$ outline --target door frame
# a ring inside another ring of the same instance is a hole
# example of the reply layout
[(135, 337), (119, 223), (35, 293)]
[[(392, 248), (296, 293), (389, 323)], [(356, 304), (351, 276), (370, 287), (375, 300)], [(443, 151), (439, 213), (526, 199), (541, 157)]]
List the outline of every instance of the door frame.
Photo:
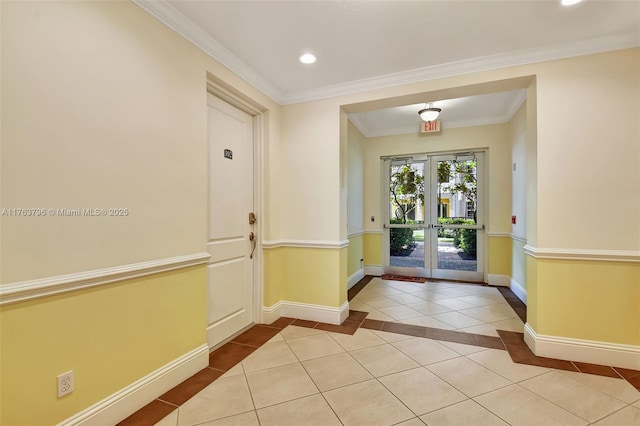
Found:
[[(393, 155), (380, 157), (380, 166), (381, 170), (380, 177), (380, 202), (380, 216), (383, 220), (382, 227), (382, 273), (395, 273), (399, 274), (408, 273), (408, 267), (391, 267), (390, 262), (389, 246), (390, 242), (390, 224), (389, 192), (390, 167), (394, 161), (423, 162), (428, 163), (429, 177), (425, 169), (425, 202), (423, 207), (425, 212), (425, 223), (421, 225), (397, 225), (393, 227), (403, 227), (415, 229), (424, 229), (425, 235), (425, 268), (410, 268), (414, 275), (429, 278), (463, 280), (465, 278), (447, 278), (447, 274), (436, 273), (436, 278), (433, 271), (438, 271), (437, 264), (437, 255), (432, 254), (432, 234), (435, 230), (431, 223), (433, 213), (430, 199), (432, 194), (433, 186), (432, 177), (438, 173), (432, 167), (432, 160), (441, 157), (453, 156), (467, 154), (480, 154), (482, 184), (478, 189), (478, 212), (482, 220), (481, 238), (478, 238), (478, 254), (477, 261), (478, 269), (482, 268), (482, 282), (487, 282), (488, 268), (487, 255), (488, 241), (486, 237), (488, 216), (488, 203), (485, 199), (488, 192), (485, 187), (488, 183), (487, 148), (473, 148), (448, 151)], [(432, 265), (435, 259), (436, 265)]]
[[(253, 209), (258, 219), (254, 225), (254, 230), (256, 238), (256, 245), (252, 270), (253, 276), (253, 300), (252, 323), (263, 323), (263, 266), (263, 257), (262, 242), (264, 215), (264, 199), (263, 174), (264, 170), (263, 145), (266, 138), (264, 134), (267, 108), (248, 96), (238, 91), (211, 73), (207, 72), (206, 91), (210, 94), (219, 98), (233, 106), (252, 116), (253, 122)], [(207, 163), (207, 197), (210, 196), (210, 167)]]
[[(485, 187), (487, 183), (485, 167), (485, 150), (464, 150), (451, 153), (428, 155), (431, 162), (430, 191), (430, 197), (435, 196), (435, 188), (437, 184), (437, 161), (452, 160), (460, 156), (473, 155), (477, 162), (477, 174), (478, 178), (477, 193), (477, 225), (472, 226), (462, 225), (440, 225), (445, 229), (465, 228), (476, 229), (477, 247), (476, 263), (478, 268), (483, 270), (477, 272), (442, 269), (438, 269), (438, 259), (437, 250), (438, 244), (436, 228), (432, 222), (429, 245), (431, 258), (431, 277), (437, 279), (447, 279), (477, 282), (477, 277), (481, 274), (480, 280), (484, 282), (487, 275), (486, 251), (488, 247), (486, 243), (486, 212)], [(431, 209), (430, 223), (434, 218), (437, 223), (437, 205), (435, 210)]]
[[(427, 278), (431, 277), (430, 259), (425, 258), (424, 268), (394, 267), (390, 265), (390, 255), (389, 250), (391, 229), (386, 225), (390, 223), (389, 194), (389, 184), (391, 167), (394, 162), (400, 162), (425, 161), (426, 164), (427, 155), (420, 154), (420, 155), (412, 155), (385, 157), (381, 157), (381, 214), (383, 230), (382, 235), (382, 272), (402, 275), (415, 273), (415, 276), (419, 276)], [(425, 202), (423, 207), (425, 212), (425, 224), (419, 225), (396, 225), (395, 228), (424, 229), (425, 235), (425, 245), (428, 231), (428, 221), (430, 217), (430, 205)], [(425, 175), (425, 180), (429, 177)], [(427, 199), (425, 193), (425, 200)]]

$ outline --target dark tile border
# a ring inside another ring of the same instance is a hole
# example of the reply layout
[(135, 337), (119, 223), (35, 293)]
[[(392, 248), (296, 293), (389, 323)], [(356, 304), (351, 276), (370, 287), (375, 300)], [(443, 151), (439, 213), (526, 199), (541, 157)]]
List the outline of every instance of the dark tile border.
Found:
[(348, 301), (350, 301), (369, 283), (374, 277), (375, 276), (368, 275), (364, 277), (352, 287), (348, 290)]
[(158, 400), (164, 402), (177, 406), (184, 404), (185, 402), (198, 393), (222, 375), (224, 371), (207, 367), (164, 394), (157, 398)]
[(446, 341), (471, 345), (495, 349), (505, 350), (505, 346), (500, 338), (493, 336), (489, 336), (427, 327), (401, 323), (365, 319), (361, 326), (363, 328), (394, 333), (426, 338), (434, 340)]
[[(124, 426), (140, 426), (153, 425), (166, 416), (229, 370), (289, 325), (304, 327), (352, 335), (360, 328), (375, 330), (464, 344), (507, 351), (513, 362), (550, 368), (624, 379), (640, 391), (640, 371), (636, 370), (534, 356), (524, 341), (524, 333), (498, 330), (499, 337), (453, 331), (400, 323), (367, 319), (368, 312), (350, 310), (347, 319), (339, 325), (283, 317), (268, 325), (255, 325), (246, 331), (214, 351), (209, 356), (209, 366), (197, 373), (136, 412), (117, 425)], [(512, 302), (523, 312), (522, 320), (526, 323), (526, 306), (507, 287), (496, 287), (518, 314)], [(374, 276), (366, 276), (349, 290), (349, 301), (370, 282)]]
[(126, 419), (119, 423), (119, 425), (138, 426), (153, 425), (172, 413), (174, 410), (178, 409), (178, 406), (169, 404), (165, 402), (156, 399), (130, 416)]
[(536, 356), (529, 348), (524, 341), (524, 334), (522, 333), (498, 330), (498, 333), (505, 344), (506, 349), (514, 362), (524, 364), (564, 370), (621, 379), (624, 379), (640, 391), (640, 371), (636, 370), (601, 365), (574, 361), (569, 361)]
[(510, 288), (501, 286), (491, 286), (498, 290), (501, 294), (505, 300), (512, 308), (524, 323), (528, 322), (527, 321), (527, 313), (526, 311), (527, 307), (525, 303), (520, 300)]
[(617, 373), (619, 374), (638, 390), (640, 391), (640, 371), (636, 370), (628, 369), (624, 368), (614, 367)]
[(209, 354), (209, 365), (205, 368), (167, 392), (119, 423), (120, 426), (140, 426), (153, 425), (183, 404), (249, 355), (286, 327), (297, 320), (290, 318), (283, 317), (268, 325), (256, 325), (247, 330)]

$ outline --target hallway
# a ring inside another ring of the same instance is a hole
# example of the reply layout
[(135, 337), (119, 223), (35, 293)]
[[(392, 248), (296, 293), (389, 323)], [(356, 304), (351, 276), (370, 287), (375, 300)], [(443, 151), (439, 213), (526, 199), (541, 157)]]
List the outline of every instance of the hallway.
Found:
[(496, 330), (523, 332), (524, 324), (512, 307), (508, 304), (497, 288), (471, 283), (437, 282), (416, 283), (384, 280), (375, 276), (350, 302), (350, 309), (369, 312), (368, 319), (399, 322), (442, 329), (494, 336), (498, 336)]
[[(348, 319), (340, 326), (283, 318), (269, 325), (257, 325), (210, 354), (208, 367), (123, 421), (120, 425), (235, 425), (250, 426), (351, 425), (355, 426), (388, 425), (418, 426), (423, 425), (559, 425), (638, 426), (640, 417), (640, 372), (636, 371), (521, 355), (526, 352), (521, 333), (494, 330), (510, 326), (516, 330), (522, 322), (497, 289), (478, 285), (447, 283), (414, 284), (373, 278), (351, 302), (357, 306), (389, 300), (416, 302), (411, 298), (421, 296), (425, 302), (397, 304), (385, 312), (398, 316), (421, 307), (428, 315), (414, 316), (395, 322), (370, 318), (371, 314), (352, 310)], [(441, 320), (445, 329), (413, 327), (407, 321), (435, 324)], [(463, 317), (482, 318), (481, 323), (468, 327)], [(438, 306), (448, 307), (447, 316), (434, 318)], [(478, 335), (453, 332), (455, 322), (460, 330), (473, 329)], [(474, 301), (476, 308), (463, 305)]]

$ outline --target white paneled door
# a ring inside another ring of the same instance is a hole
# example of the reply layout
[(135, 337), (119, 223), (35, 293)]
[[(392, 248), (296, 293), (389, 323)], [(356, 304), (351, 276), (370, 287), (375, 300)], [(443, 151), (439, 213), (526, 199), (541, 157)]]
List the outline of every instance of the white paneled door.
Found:
[(239, 331), (253, 323), (253, 281), (253, 252), (256, 243), (255, 232), (253, 173), (254, 169), (253, 146), (253, 117), (213, 95), (208, 94), (209, 189), (209, 221), (208, 250), (211, 256), (208, 266), (208, 300), (207, 337), (209, 346), (213, 347)]

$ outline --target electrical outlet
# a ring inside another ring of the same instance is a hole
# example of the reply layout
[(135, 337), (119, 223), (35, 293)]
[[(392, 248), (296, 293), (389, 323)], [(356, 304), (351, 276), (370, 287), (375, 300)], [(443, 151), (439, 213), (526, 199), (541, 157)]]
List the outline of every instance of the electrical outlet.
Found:
[(58, 398), (62, 397), (74, 391), (74, 387), (73, 372), (72, 370), (57, 376), (57, 380)]

